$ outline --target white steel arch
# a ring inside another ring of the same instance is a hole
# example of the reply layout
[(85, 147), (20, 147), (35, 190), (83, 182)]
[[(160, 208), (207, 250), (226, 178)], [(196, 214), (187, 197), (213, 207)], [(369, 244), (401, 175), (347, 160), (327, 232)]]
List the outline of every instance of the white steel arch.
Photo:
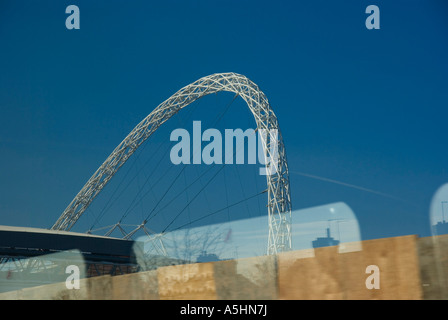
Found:
[[(257, 130), (267, 130), (264, 132), (271, 132), (270, 130), (278, 129), (278, 139), (272, 139), (269, 134), (261, 136), (265, 157), (272, 159), (270, 152), (275, 149), (278, 153), (278, 166), (274, 173), (266, 176), (267, 180), (269, 231), (267, 254), (275, 254), (279, 252), (291, 250), (291, 204), (288, 167), (282, 138), (277, 119), (265, 95), (256, 84), (243, 75), (232, 73), (219, 73), (204, 77), (181, 89), (157, 107), (131, 131), (128, 135), (116, 148), (92, 176), (60, 216), (51, 229), (56, 230), (70, 230), (94, 199), (119, 169), (142, 143), (164, 123), (183, 108), (206, 95), (223, 91), (236, 93), (246, 102), (255, 119)], [(273, 143), (278, 144), (276, 148), (270, 148)]]

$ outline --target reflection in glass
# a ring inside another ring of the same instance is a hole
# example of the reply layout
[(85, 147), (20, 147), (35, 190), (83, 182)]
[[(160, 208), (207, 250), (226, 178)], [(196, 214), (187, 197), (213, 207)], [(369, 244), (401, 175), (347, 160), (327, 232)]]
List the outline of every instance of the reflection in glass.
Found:
[(426, 271), (422, 273), (422, 281), (426, 284), (423, 288), (425, 297), (430, 297), (430, 299), (448, 299), (448, 276), (447, 272), (448, 252), (448, 237), (445, 235), (448, 234), (448, 225), (447, 221), (448, 217), (448, 183), (443, 185), (437, 190), (432, 199), (430, 206), (430, 224), (432, 236), (430, 241), (426, 241), (421, 238), (419, 251), (421, 257), (426, 257), (422, 260), (422, 268)]
[(361, 250), (360, 244), (361, 236), (358, 221), (354, 213), (348, 205), (342, 202), (330, 204), (299, 210), (293, 212), (293, 246), (295, 250), (301, 250), (329, 246), (339, 246), (339, 252), (344, 252), (357, 251)]
[(6, 292), (39, 286), (60, 283), (62, 288), (65, 289), (65, 283), (71, 272), (67, 272), (69, 266), (75, 266), (79, 272), (79, 279), (84, 279), (86, 276), (86, 265), (82, 254), (76, 249), (71, 251), (67, 251), (44, 255), (26, 258), (18, 256), (3, 257), (0, 263), (0, 292)]
[(432, 235), (437, 235), (448, 234), (448, 183), (440, 187), (435, 194), (432, 199), (430, 210), (430, 222)]
[[(268, 220), (266, 216), (233, 221), (224, 223), (179, 230), (162, 234), (157, 234), (150, 237), (144, 236), (137, 240), (145, 243), (143, 253), (137, 258), (141, 270), (150, 270), (163, 266), (207, 262), (212, 262), (255, 257), (266, 255), (266, 251), (268, 239)], [(349, 206), (341, 202), (292, 211), (292, 244), (293, 250), (301, 250), (305, 256), (314, 256), (314, 248), (328, 246), (337, 246), (340, 253), (361, 250), (361, 237), (357, 218)]]

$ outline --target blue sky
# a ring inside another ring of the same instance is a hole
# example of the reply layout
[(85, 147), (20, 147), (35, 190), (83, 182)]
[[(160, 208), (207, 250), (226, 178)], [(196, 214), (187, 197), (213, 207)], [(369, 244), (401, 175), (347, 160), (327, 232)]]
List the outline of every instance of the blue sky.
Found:
[[(432, 197), (439, 187), (448, 181), (447, 161), (448, 71), (448, 4), (444, 1), (275, 1), (42, 1), (2, 0), (0, 8), (0, 225), (50, 227), (92, 174), (137, 123), (177, 90), (201, 77), (217, 72), (236, 72), (245, 75), (259, 85), (267, 96), (279, 120), (287, 152), (293, 209), (297, 210), (343, 201), (352, 209), (358, 220), (362, 238), (367, 239), (409, 234), (430, 235), (429, 210)], [(169, 143), (169, 132), (181, 124), (190, 127), (193, 120), (212, 121), (232, 99), (231, 94), (202, 100), (190, 118), (180, 116), (182, 122), (173, 122), (155, 137), (156, 142)], [(252, 123), (243, 103), (238, 100), (226, 116), (221, 128), (244, 127)], [(241, 192), (229, 187), (222, 191), (208, 191), (210, 197), (193, 210), (200, 216), (212, 210), (213, 200), (225, 194), (235, 202), (240, 198)], [(67, 30), (65, 8), (71, 4), (79, 5), (81, 15), (81, 30)], [(367, 30), (365, 8), (371, 4), (377, 5), (381, 11), (381, 30)], [(248, 210), (234, 213), (237, 219), (264, 214)], [(246, 197), (260, 189), (249, 183), (244, 192)], [(166, 220), (155, 221), (151, 227), (160, 232)], [(152, 202), (148, 200), (139, 213), (142, 217)], [(390, 197), (355, 188), (349, 185), (377, 191)], [(93, 208), (93, 217), (102, 210)], [(225, 219), (234, 219), (229, 211)]]

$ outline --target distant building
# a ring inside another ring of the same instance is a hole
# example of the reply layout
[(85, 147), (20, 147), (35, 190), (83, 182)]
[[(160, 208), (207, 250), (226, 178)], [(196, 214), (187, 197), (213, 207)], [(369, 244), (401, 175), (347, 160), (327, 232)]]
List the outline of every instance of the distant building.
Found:
[(439, 221), (436, 225), (433, 225), (433, 230), (434, 230), (436, 235), (439, 235), (448, 234), (448, 224), (444, 219), (443, 221)]
[(340, 241), (339, 240), (335, 240), (330, 234), (330, 228), (325, 229), (327, 233), (327, 237), (318, 237), (316, 240), (312, 241), (312, 244), (313, 248), (325, 247), (330, 246), (335, 246), (339, 245)]
[(197, 263), (211, 262), (220, 261), (219, 257), (215, 254), (208, 253), (205, 251), (203, 251), (201, 255), (197, 257)]
[(153, 255), (145, 254), (139, 263), (140, 268), (145, 271), (150, 270), (154, 270), (161, 267), (167, 266), (180, 265), (193, 263), (191, 261), (174, 258), (166, 256), (158, 255)]

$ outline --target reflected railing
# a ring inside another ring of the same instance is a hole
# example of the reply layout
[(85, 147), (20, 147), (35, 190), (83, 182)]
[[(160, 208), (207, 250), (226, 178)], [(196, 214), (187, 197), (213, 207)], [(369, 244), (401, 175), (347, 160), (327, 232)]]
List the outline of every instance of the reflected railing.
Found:
[[(36, 287), (46, 290), (52, 285), (57, 285), (59, 293), (55, 294), (56, 298), (63, 299), (72, 288), (79, 286), (79, 281), (86, 278), (87, 274), (87, 270), (83, 255), (79, 250), (71, 250), (25, 258), (18, 256), (3, 256), (0, 261), (0, 294), (16, 291), (17, 292)], [(24, 296), (28, 299), (39, 299), (39, 296), (44, 296), (35, 291), (36, 295)], [(74, 294), (80, 292), (75, 290)]]

